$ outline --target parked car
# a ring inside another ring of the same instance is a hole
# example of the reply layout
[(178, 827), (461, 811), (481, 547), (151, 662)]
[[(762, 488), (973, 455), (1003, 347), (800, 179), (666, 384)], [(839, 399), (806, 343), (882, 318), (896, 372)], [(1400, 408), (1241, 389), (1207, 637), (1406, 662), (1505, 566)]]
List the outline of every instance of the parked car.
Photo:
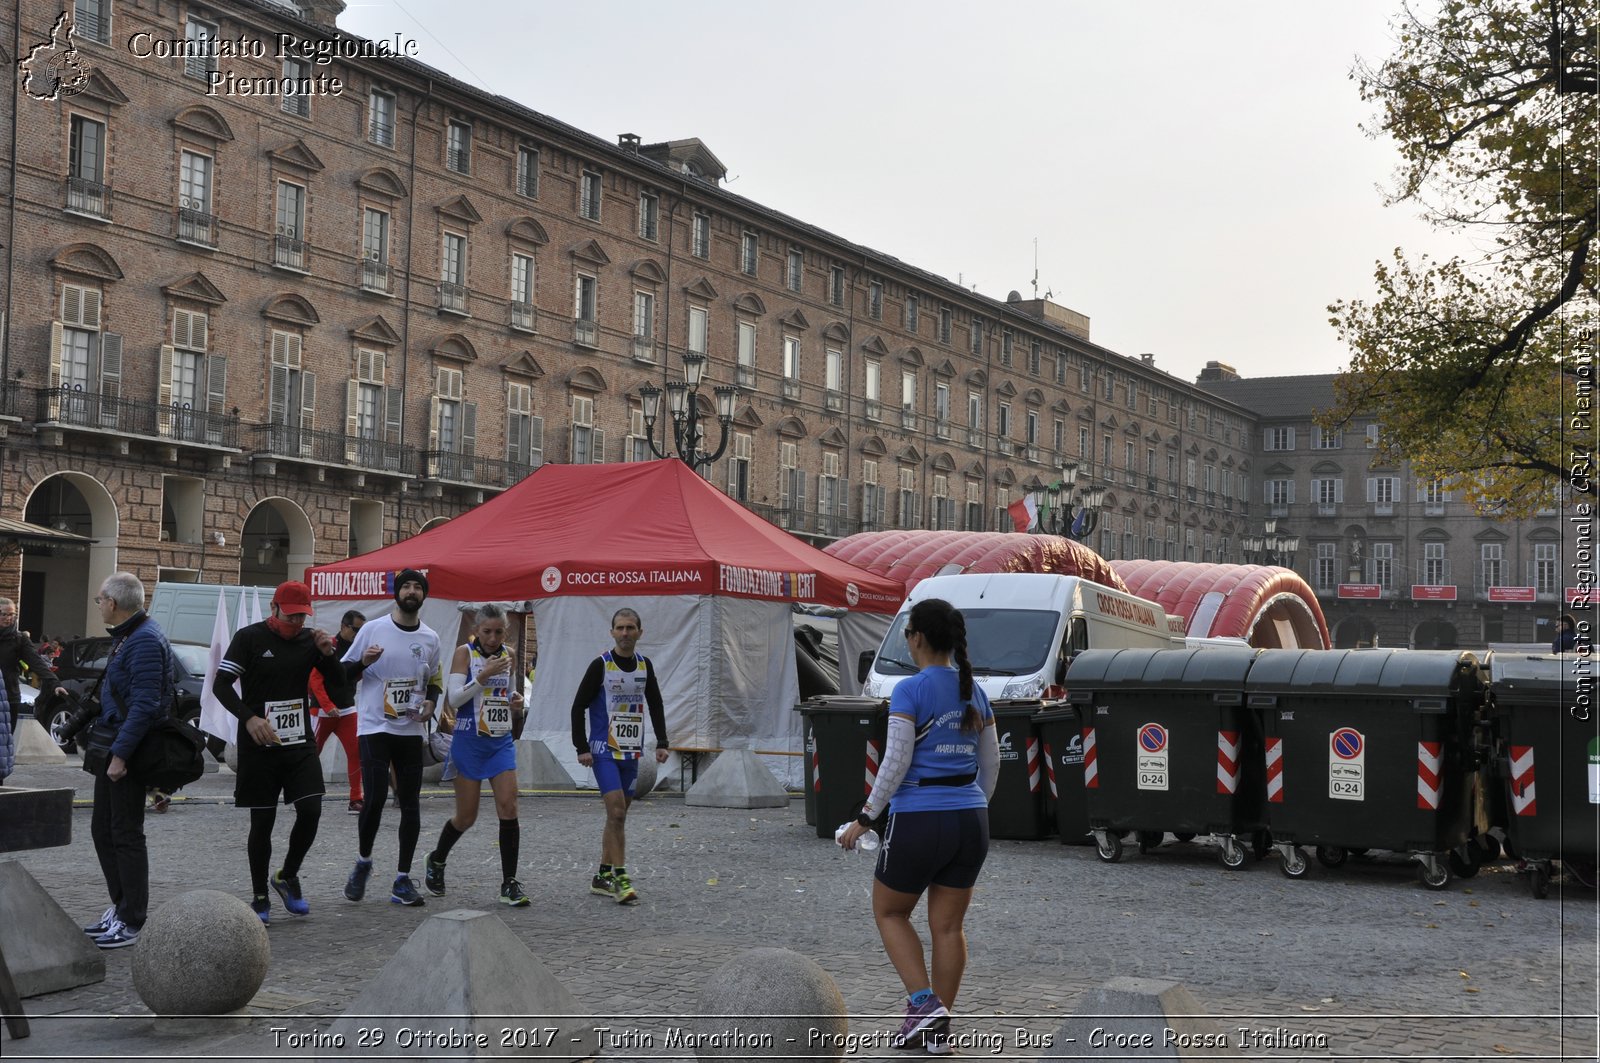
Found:
[[(60, 684), (74, 696), (71, 700), (58, 699), (48, 709), (48, 718), (40, 720), (63, 751), (69, 753), (76, 752), (76, 742), (62, 736), (78, 705), (90, 699), (95, 692), (108, 662), (112, 640), (108, 637), (91, 637), (65, 643), (55, 665)], [(198, 724), (201, 694), (209, 661), (209, 645), (173, 642), (171, 646), (187, 674), (178, 684), (177, 706), (180, 717)], [(208, 734), (208, 744), (214, 756), (220, 758), (227, 742)]]

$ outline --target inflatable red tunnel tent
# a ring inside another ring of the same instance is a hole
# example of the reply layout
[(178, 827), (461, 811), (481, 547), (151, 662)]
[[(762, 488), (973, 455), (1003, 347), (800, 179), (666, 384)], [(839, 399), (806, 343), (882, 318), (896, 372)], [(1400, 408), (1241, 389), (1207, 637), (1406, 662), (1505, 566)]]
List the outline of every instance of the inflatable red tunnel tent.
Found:
[(1237, 636), (1260, 648), (1330, 648), (1331, 642), (1326, 622), (1313, 591), (1299, 574), (1281, 567), (1145, 560), (1128, 560), (1109, 563), (1130, 593), (1159, 603), (1167, 613), (1184, 617), (1188, 635), (1198, 637)]
[(1120, 590), (1128, 590), (1110, 564), (1091, 549), (1078, 542), (1060, 536), (1010, 533), (912, 530), (887, 530), (854, 534), (825, 546), (824, 552), (863, 569), (902, 583), (907, 594), (919, 581), (932, 575), (966, 573), (1029, 572), (1074, 575)]

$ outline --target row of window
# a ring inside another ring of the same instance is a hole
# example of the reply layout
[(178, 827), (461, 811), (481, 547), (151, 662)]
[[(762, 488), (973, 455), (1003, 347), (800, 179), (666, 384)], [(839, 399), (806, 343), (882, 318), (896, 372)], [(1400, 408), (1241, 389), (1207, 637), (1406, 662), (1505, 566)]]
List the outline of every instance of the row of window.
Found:
[[(1293, 426), (1272, 426), (1263, 428), (1263, 450), (1277, 452), (1297, 450), (1297, 428)], [(1319, 425), (1312, 425), (1310, 432), (1310, 449), (1315, 450), (1336, 450), (1344, 448), (1344, 428), (1329, 429)], [(1376, 449), (1380, 439), (1380, 425), (1376, 423), (1365, 424), (1362, 438), (1366, 449)]]
[[(1431, 586), (1448, 585), (1451, 581), (1451, 566), (1444, 541), (1425, 541), (1421, 543), (1420, 564), (1409, 570), (1397, 564), (1395, 542), (1373, 541), (1366, 559), (1355, 559), (1353, 565), (1341, 563), (1338, 543), (1316, 542), (1312, 574), (1317, 591), (1331, 591), (1347, 581), (1352, 567), (1358, 570), (1360, 581), (1390, 591), (1396, 590), (1397, 580), (1403, 585), (1414, 583)], [(1491, 587), (1532, 586), (1539, 595), (1554, 595), (1560, 588), (1559, 544), (1555, 542), (1531, 542), (1533, 557), (1526, 563), (1525, 580), (1515, 579), (1514, 564), (1505, 558), (1505, 544), (1498, 542), (1480, 543), (1475, 586), (1481, 591)]]

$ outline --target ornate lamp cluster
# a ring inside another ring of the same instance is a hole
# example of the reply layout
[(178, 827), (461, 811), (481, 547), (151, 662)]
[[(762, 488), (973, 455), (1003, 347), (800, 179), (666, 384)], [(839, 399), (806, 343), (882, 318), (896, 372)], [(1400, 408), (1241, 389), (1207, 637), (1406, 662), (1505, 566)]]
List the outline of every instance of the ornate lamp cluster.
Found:
[(1047, 488), (1050, 518), (1045, 531), (1080, 541), (1086, 541), (1097, 528), (1100, 511), (1104, 505), (1107, 487), (1087, 483), (1081, 488), (1077, 485), (1078, 467), (1077, 463), (1068, 463), (1063, 466), (1059, 480)]
[[(704, 353), (692, 351), (683, 354), (683, 380), (668, 381), (665, 388), (672, 425), (672, 452), (692, 468), (712, 465), (723, 453), (727, 446), (734, 408), (736, 389), (730, 385), (717, 385), (713, 388), (716, 398), (717, 420), (720, 426), (720, 440), (715, 450), (708, 453), (702, 449), (704, 431), (698, 397), (707, 359)], [(646, 435), (651, 451), (659, 458), (671, 457), (665, 445), (657, 446), (655, 428), (659, 413), (662, 388), (646, 383), (639, 390), (642, 401)]]
[(1301, 543), (1299, 536), (1277, 532), (1277, 518), (1267, 518), (1264, 522), (1264, 536), (1248, 535), (1241, 537), (1240, 545), (1250, 563), (1265, 565), (1279, 565), (1292, 568)]

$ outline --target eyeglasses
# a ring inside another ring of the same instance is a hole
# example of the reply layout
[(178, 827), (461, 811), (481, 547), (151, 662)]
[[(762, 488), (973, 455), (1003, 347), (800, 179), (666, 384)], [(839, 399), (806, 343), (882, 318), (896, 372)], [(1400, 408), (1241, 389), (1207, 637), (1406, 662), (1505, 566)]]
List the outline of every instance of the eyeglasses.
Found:
[(110, 597), (102, 595), (96, 595), (93, 599), (94, 604), (99, 605), (109, 603), (113, 601)]

